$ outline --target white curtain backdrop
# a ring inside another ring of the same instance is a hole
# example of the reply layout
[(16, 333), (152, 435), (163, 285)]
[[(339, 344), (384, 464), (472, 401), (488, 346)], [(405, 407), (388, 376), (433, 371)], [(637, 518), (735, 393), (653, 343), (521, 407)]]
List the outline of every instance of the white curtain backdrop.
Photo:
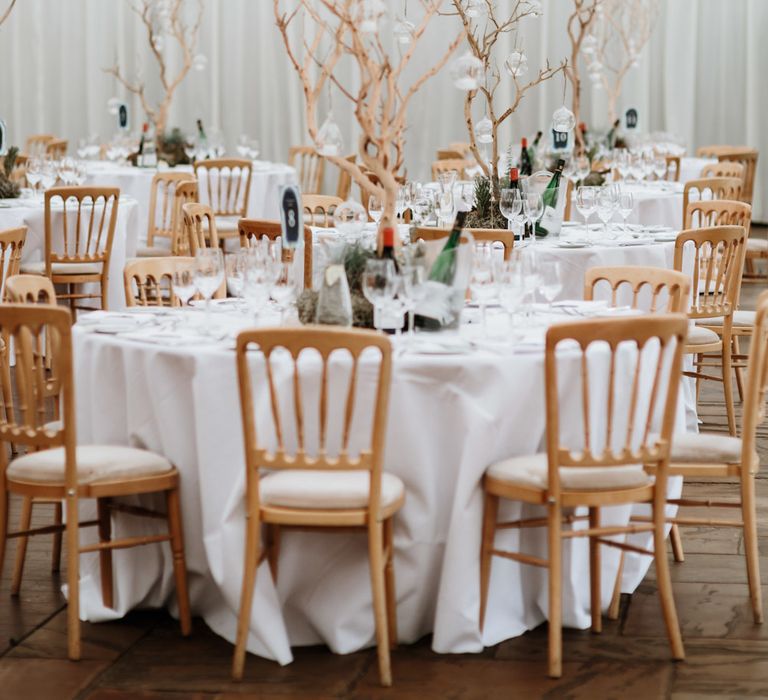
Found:
[[(746, 144), (760, 149), (754, 208), (754, 220), (768, 221), (768, 91), (765, 84), (768, 71), (768, 1), (723, 2), (719, 0), (663, 0), (655, 32), (637, 67), (626, 80), (620, 108), (637, 107), (642, 131), (668, 130), (686, 138), (690, 153), (698, 146), (713, 143)], [(21, 145), (30, 133), (51, 132), (69, 139), (73, 149), (78, 139), (93, 133), (108, 139), (117, 126), (106, 110), (109, 97), (131, 98), (103, 69), (117, 61), (130, 74), (140, 68), (152, 93), (158, 82), (143, 28), (125, 0), (21, 0), (0, 31), (0, 116), (8, 122), (10, 141)], [(301, 85), (288, 62), (273, 18), (272, 0), (204, 0), (206, 7), (199, 51), (208, 58), (206, 70), (192, 71), (177, 93), (168, 124), (191, 132), (198, 116), (211, 128), (221, 128), (232, 151), (238, 135), (245, 132), (261, 140), (264, 159), (285, 161), (289, 145), (306, 143)], [(415, 97), (410, 110), (406, 165), (412, 178), (426, 178), (437, 148), (452, 141), (467, 140), (461, 111), (463, 94), (453, 87), (446, 69)], [(543, 18), (526, 20), (518, 41), (526, 48), (532, 73), (545, 59), (557, 64), (569, 51), (565, 27), (571, 0), (546, 0)], [(504, 143), (549, 127), (552, 112), (561, 103), (563, 84), (559, 77), (531, 93), (505, 129)], [(456, 18), (440, 18), (432, 28), (417, 62), (420, 70), (433, 61), (455, 28)], [(582, 118), (593, 128), (606, 128), (605, 96), (587, 84)], [(337, 92), (333, 97), (335, 115), (346, 136), (346, 151), (355, 149), (352, 109)], [(138, 100), (128, 98), (135, 128), (143, 120)], [(387, 4), (401, 10), (401, 0), (388, 0)], [(512, 0), (497, 0), (502, 8)]]

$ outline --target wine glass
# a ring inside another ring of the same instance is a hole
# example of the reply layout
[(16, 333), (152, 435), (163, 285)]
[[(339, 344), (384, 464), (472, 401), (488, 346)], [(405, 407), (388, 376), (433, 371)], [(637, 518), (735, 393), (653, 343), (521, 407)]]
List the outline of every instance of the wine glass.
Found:
[(243, 298), (243, 292), (245, 273), (247, 262), (247, 248), (240, 248), (236, 254), (225, 255), (225, 269), (228, 288), (233, 295), (242, 301)]
[(238, 154), (241, 158), (247, 158), (250, 149), (249, 144), (250, 139), (248, 135), (242, 133), (239, 137), (238, 142), (236, 146), (236, 150)]
[(417, 305), (426, 296), (426, 268), (422, 265), (403, 266), (400, 271), (401, 283), (400, 293), (405, 303), (405, 308), (408, 314), (408, 335), (412, 340), (414, 333), (414, 312)]
[(405, 211), (408, 207), (408, 194), (405, 186), (398, 186), (396, 194), (396, 202), (395, 206), (396, 210), (396, 215), (398, 219), (401, 219)]
[(190, 162), (194, 161), (197, 154), (198, 149), (197, 142), (197, 137), (194, 135), (184, 139), (184, 152)]
[(509, 319), (510, 328), (514, 330), (516, 316), (524, 301), (526, 294), (525, 282), (521, 263), (515, 258), (504, 263), (499, 276), (498, 292), (499, 302), (508, 315)]
[(384, 305), (391, 301), (396, 293), (397, 285), (397, 278), (394, 261), (390, 259), (368, 259), (366, 263), (362, 279), (362, 290), (365, 297), (374, 307), (374, 328), (381, 329), (381, 311)]
[(180, 303), (180, 307), (187, 305), (196, 292), (195, 278), (192, 266), (175, 270), (172, 276), (172, 293), (174, 297), (178, 299)]
[(486, 242), (475, 244), (473, 250), (473, 259), (472, 274), (470, 280), (470, 291), (473, 299), (477, 301), (480, 308), (483, 337), (487, 337), (487, 304), (492, 301), (498, 295), (497, 278), (491, 245)]
[(49, 189), (55, 185), (58, 179), (57, 169), (55, 163), (51, 160), (45, 160), (43, 164), (41, 172), (42, 172), (41, 182), (42, 188), (45, 191)]
[(553, 302), (561, 292), (563, 287), (560, 263), (556, 261), (541, 261), (538, 266), (541, 280), (539, 287), (540, 292), (547, 302), (551, 313)]
[(627, 220), (632, 213), (634, 208), (634, 201), (632, 193), (627, 191), (621, 191), (618, 197), (618, 210), (622, 218), (624, 233), (626, 233), (627, 225)]
[(658, 157), (653, 160), (653, 172), (658, 180), (664, 180), (667, 173), (667, 163), (666, 158), (662, 157)]
[(426, 221), (429, 215), (431, 208), (431, 204), (428, 198), (422, 194), (420, 194), (411, 202), (411, 209), (413, 216), (413, 220), (416, 226), (422, 226)]
[(544, 210), (544, 206), (542, 198), (540, 194), (536, 192), (530, 192), (523, 195), (523, 202), (522, 213), (524, 217), (524, 222), (533, 229), (533, 223), (539, 220), (542, 215)]
[(77, 176), (76, 169), (76, 164), (74, 159), (70, 157), (65, 157), (59, 162), (58, 174), (64, 185), (69, 185), (73, 184)]
[(438, 225), (443, 226), (450, 226), (455, 214), (455, 205), (453, 189), (452, 187), (448, 187), (441, 190), (439, 194), (438, 205), (438, 216), (439, 218)]
[(270, 296), (277, 304), (280, 311), (280, 316), (281, 324), (284, 322), (285, 312), (295, 300), (297, 293), (297, 289), (295, 269), (292, 262), (279, 262), (273, 265), (273, 270), (275, 271), (274, 280), (270, 292)]
[(42, 181), (42, 161), (38, 158), (31, 158), (28, 163), (26, 173), (26, 178), (28, 183), (34, 192), (36, 192), (38, 184)]
[(197, 250), (195, 257), (194, 281), (196, 289), (205, 300), (205, 318), (206, 332), (210, 334), (211, 314), (211, 299), (223, 283), (225, 269), (222, 251), (218, 248), (207, 248)]
[(272, 284), (275, 279), (274, 268), (274, 262), (270, 259), (268, 247), (260, 242), (256, 247), (246, 249), (245, 256), (243, 284), (243, 294), (253, 314), (258, 318), (260, 312), (269, 301)]
[(615, 194), (611, 188), (607, 187), (602, 187), (597, 194), (597, 204), (596, 208), (598, 217), (604, 224), (604, 234), (607, 238), (611, 237), (609, 234), (608, 222), (612, 219), (617, 206)]
[(368, 211), (371, 219), (377, 224), (379, 223), (383, 215), (384, 204), (382, 199), (376, 195), (370, 195), (368, 202)]
[(583, 154), (578, 156), (574, 160), (574, 167), (578, 181), (583, 181), (591, 172), (591, 164), (589, 158)]
[(582, 186), (577, 189), (576, 204), (576, 208), (583, 217), (586, 228), (586, 237), (589, 238), (589, 219), (595, 211), (597, 206), (596, 197), (596, 188), (591, 186)]
[(501, 189), (499, 206), (502, 214), (507, 220), (507, 230), (514, 230), (513, 221), (521, 212), (522, 208), (522, 203), (521, 190), (515, 189)]

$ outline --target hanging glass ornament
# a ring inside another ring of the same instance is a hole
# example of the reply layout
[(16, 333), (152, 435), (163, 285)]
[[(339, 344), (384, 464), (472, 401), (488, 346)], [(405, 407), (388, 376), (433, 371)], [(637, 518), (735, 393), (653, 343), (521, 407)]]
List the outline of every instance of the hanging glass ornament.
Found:
[(528, 60), (525, 54), (522, 51), (516, 50), (509, 54), (504, 63), (506, 69), (511, 76), (516, 77), (522, 77), (527, 73), (528, 67)]
[(203, 54), (196, 54), (193, 59), (192, 65), (194, 69), (201, 72), (205, 70), (207, 66), (208, 61), (207, 57)]
[(539, 17), (543, 15), (543, 8), (542, 4), (540, 0), (528, 0), (528, 15), (531, 17)]
[(111, 116), (115, 116), (118, 114), (121, 103), (120, 99), (116, 97), (113, 97), (108, 100), (107, 105), (108, 112)]
[(407, 45), (411, 43), (415, 29), (415, 25), (406, 18), (401, 18), (395, 24), (393, 30), (393, 35), (397, 43), (403, 45)]
[(334, 225), (337, 230), (346, 236), (353, 238), (359, 236), (362, 232), (368, 220), (368, 216), (365, 210), (361, 204), (353, 200), (347, 200), (336, 207), (334, 213)]
[(597, 41), (596, 37), (592, 34), (587, 34), (582, 42), (581, 50), (585, 55), (590, 56), (594, 54), (597, 47)]
[(492, 142), (493, 124), (486, 114), (475, 126), (475, 136), (478, 143), (483, 144), (487, 144)]
[(451, 76), (454, 86), (458, 89), (468, 91), (478, 89), (483, 76), (483, 65), (481, 60), (474, 56), (471, 52), (467, 52), (455, 60), (451, 67)]
[(334, 120), (332, 112), (330, 110), (318, 132), (317, 139), (317, 147), (320, 155), (327, 156), (338, 156), (342, 152), (343, 146), (343, 139), (340, 128)]
[(482, 14), (484, 9), (482, 0), (466, 0), (465, 9), (465, 13), (467, 17), (474, 18), (478, 17)]
[(564, 104), (553, 113), (552, 122), (552, 129), (557, 132), (563, 133), (571, 131), (575, 127), (576, 123), (575, 115)]
[(358, 16), (359, 20), (359, 30), (361, 33), (368, 34), (376, 33), (379, 29), (379, 22), (381, 18), (386, 12), (386, 5), (380, 0), (363, 0), (359, 8)]

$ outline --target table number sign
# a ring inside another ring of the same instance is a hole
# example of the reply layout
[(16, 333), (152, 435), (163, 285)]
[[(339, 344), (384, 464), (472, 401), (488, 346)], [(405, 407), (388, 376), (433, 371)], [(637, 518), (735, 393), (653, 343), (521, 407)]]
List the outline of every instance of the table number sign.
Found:
[(118, 124), (120, 129), (127, 131), (129, 122), (128, 121), (128, 109), (127, 104), (123, 103), (119, 105), (118, 112)]
[(569, 143), (569, 131), (565, 132), (558, 131), (554, 129), (552, 131), (552, 142), (553, 150), (567, 150)]
[(7, 128), (5, 120), (0, 119), (0, 156), (7, 154)]
[(631, 108), (626, 111), (625, 117), (626, 129), (633, 129), (637, 128), (638, 120), (638, 113), (635, 108)]
[(291, 185), (286, 185), (281, 187), (280, 192), (280, 199), (281, 201), (280, 212), (283, 242), (283, 247), (293, 249), (299, 247), (303, 230), (301, 199), (300, 193), (298, 187)]

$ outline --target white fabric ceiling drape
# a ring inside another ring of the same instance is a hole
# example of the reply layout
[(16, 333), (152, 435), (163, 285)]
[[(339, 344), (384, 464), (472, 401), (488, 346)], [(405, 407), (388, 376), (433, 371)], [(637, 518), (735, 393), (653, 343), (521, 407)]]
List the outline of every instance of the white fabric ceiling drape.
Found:
[[(627, 78), (620, 107), (636, 106), (644, 130), (667, 130), (684, 136), (690, 150), (708, 143), (746, 144), (760, 148), (753, 218), (768, 221), (768, 92), (765, 88), (768, 69), (768, 1), (723, 2), (719, 0), (663, 0), (656, 31), (637, 68)], [(29, 133), (52, 132), (76, 142), (78, 138), (95, 133), (106, 139), (115, 129), (115, 120), (106, 112), (109, 97), (130, 97), (103, 69), (116, 61), (130, 72), (140, 66), (152, 91), (156, 74), (141, 25), (124, 0), (21, 0), (0, 32), (0, 117), (8, 122), (11, 142), (21, 144)], [(205, 71), (193, 71), (178, 91), (169, 122), (191, 132), (196, 118), (224, 131), (231, 151), (240, 132), (260, 138), (264, 159), (285, 160), (289, 144), (306, 143), (300, 83), (289, 65), (274, 21), (271, 0), (206, 0), (200, 50), (208, 59)], [(452, 141), (466, 140), (462, 112), (462, 93), (453, 88), (447, 70), (432, 79), (411, 104), (406, 163), (411, 177), (426, 178), (436, 149)], [(532, 71), (547, 58), (556, 64), (568, 50), (565, 28), (570, 0), (546, 0), (544, 18), (526, 21), (518, 40), (526, 49)], [(562, 82), (559, 77), (529, 95), (504, 131), (505, 143), (548, 127), (552, 112), (562, 101)], [(442, 17), (428, 36), (418, 67), (424, 66), (438, 54), (456, 20)], [(587, 86), (583, 119), (596, 128), (606, 126), (605, 98), (600, 92)], [(345, 133), (347, 151), (355, 147), (351, 108), (338, 93), (333, 98), (336, 118)], [(142, 120), (138, 100), (130, 100), (135, 124)], [(497, 0), (501, 8), (511, 0)], [(401, 0), (389, 0), (399, 8)]]

